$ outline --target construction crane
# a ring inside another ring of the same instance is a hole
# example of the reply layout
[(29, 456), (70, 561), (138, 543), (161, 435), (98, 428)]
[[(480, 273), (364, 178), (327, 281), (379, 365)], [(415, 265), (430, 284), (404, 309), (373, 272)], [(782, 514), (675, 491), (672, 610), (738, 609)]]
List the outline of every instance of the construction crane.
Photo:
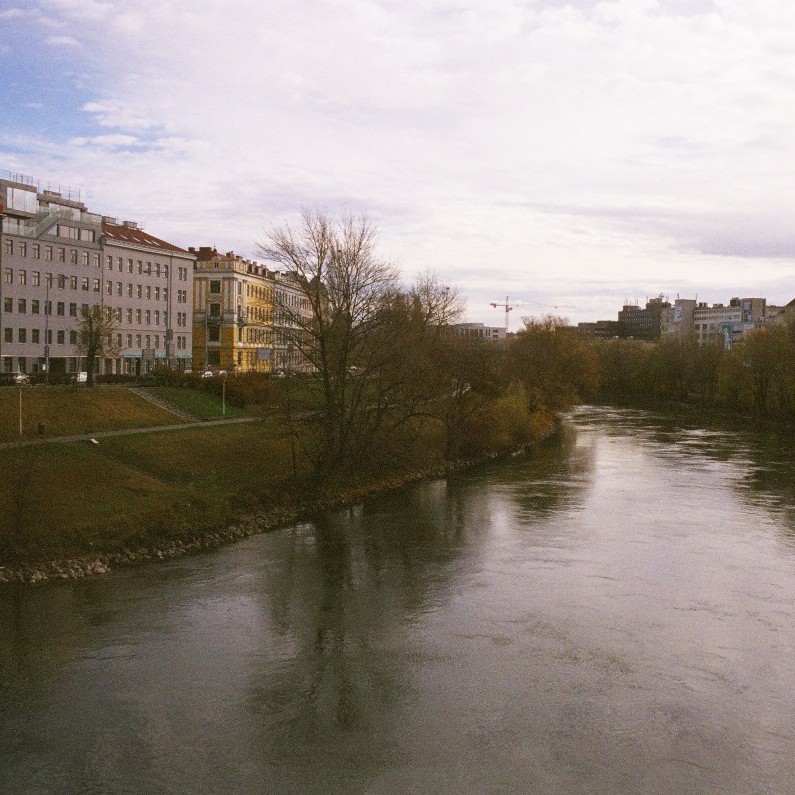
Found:
[(572, 305), (532, 303), (525, 301), (520, 301), (514, 302), (515, 306), (510, 304), (509, 296), (506, 296), (505, 303), (493, 302), (489, 303), (492, 308), (503, 308), (505, 315), (505, 330), (507, 335), (509, 328), (509, 313), (517, 306), (545, 307), (546, 308), (562, 309), (566, 308), (571, 309), (577, 308)]

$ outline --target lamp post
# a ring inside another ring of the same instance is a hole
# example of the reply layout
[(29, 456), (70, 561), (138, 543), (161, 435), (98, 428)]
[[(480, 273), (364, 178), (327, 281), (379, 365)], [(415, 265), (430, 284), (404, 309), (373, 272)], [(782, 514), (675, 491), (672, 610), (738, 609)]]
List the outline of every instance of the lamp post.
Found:
[(2, 372), (4, 362), (2, 354), (2, 347), (4, 335), (4, 331), (2, 322), (3, 314), (3, 297), (2, 292), (3, 288), (3, 284), (5, 277), (2, 266), (3, 246), (3, 233), (4, 221), (6, 217), (5, 209), (4, 205), (0, 204), (0, 372)]
[(44, 346), (45, 360), (45, 383), (49, 384), (50, 356), (49, 333), (49, 284), (45, 276), (45, 302), (44, 306), (45, 324)]

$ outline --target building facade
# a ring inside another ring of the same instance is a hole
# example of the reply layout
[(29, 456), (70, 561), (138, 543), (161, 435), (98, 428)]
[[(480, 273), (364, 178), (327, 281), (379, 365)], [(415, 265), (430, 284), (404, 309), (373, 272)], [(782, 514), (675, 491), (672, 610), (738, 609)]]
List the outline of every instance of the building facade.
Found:
[(468, 339), (473, 339), (497, 342), (505, 342), (506, 338), (506, 330), (504, 326), (487, 326), (483, 323), (460, 323), (449, 326), (450, 334)]
[(700, 346), (716, 344), (729, 351), (749, 330), (763, 326), (768, 321), (766, 300), (762, 298), (732, 298), (728, 305), (717, 303), (711, 305), (691, 299), (677, 299), (673, 307), (664, 311), (662, 325), (663, 337), (673, 337), (683, 339), (692, 339)]
[(104, 217), (102, 222), (103, 240), (102, 304), (112, 312), (115, 323), (114, 357), (104, 359), (100, 372), (107, 373), (141, 374), (161, 365), (171, 369), (190, 369), (192, 361), (192, 282), (194, 257), (187, 251), (144, 232), (134, 221), (119, 223), (114, 218)]
[(0, 370), (7, 372), (68, 374), (82, 369), (78, 340), (82, 312), (101, 306), (114, 321), (107, 356), (96, 363), (99, 374), (148, 372), (159, 362), (167, 367), (190, 367), (192, 308), (188, 295), (192, 273), (192, 256), (187, 252), (143, 232), (132, 222), (119, 223), (89, 211), (75, 190), (41, 190), (35, 180), (20, 174), (0, 179), (0, 204), (3, 208), (0, 253)]
[(273, 366), (275, 281), (272, 274), (265, 266), (229, 252), (222, 254), (209, 247), (192, 248), (188, 249), (196, 258), (193, 275), (193, 290), (192, 297), (194, 313), (193, 355), (196, 366), (205, 369), (222, 369), (228, 372), (270, 372)]

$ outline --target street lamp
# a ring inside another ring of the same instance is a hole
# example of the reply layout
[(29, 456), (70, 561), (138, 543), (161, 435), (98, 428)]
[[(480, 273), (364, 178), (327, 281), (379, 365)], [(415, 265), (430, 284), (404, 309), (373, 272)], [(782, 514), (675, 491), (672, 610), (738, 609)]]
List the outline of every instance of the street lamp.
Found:
[(2, 320), (3, 314), (3, 299), (2, 290), (5, 277), (2, 266), (3, 244), (3, 233), (4, 221), (6, 217), (5, 209), (4, 205), (0, 204), (0, 372), (2, 372), (4, 360), (2, 354), (3, 337), (4, 333)]

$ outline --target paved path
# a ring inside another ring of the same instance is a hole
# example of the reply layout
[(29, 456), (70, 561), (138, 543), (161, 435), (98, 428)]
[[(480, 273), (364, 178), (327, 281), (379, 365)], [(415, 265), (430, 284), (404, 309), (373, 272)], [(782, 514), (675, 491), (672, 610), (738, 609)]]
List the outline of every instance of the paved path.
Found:
[(98, 431), (93, 433), (57, 436), (46, 436), (24, 437), (20, 440), (10, 442), (0, 443), (0, 449), (7, 449), (19, 446), (28, 446), (55, 443), (86, 441), (93, 439), (98, 440), (109, 437), (178, 430), (201, 428), (245, 423), (261, 421), (261, 417), (243, 417), (237, 418), (204, 421), (124, 429), (108, 431)]

